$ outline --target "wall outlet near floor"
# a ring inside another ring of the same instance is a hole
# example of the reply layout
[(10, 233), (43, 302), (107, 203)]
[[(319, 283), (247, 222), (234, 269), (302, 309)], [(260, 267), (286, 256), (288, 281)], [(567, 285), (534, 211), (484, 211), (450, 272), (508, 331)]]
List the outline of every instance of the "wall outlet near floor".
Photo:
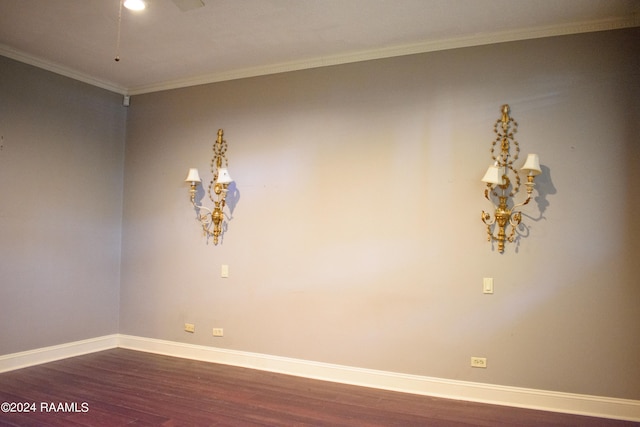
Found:
[(195, 331), (195, 326), (194, 324), (186, 323), (184, 325), (184, 330), (187, 332), (194, 333)]
[(487, 368), (487, 359), (482, 357), (471, 357), (471, 365), (472, 367), (481, 368)]
[(224, 335), (223, 328), (213, 328), (213, 330), (212, 332), (214, 337), (223, 337)]

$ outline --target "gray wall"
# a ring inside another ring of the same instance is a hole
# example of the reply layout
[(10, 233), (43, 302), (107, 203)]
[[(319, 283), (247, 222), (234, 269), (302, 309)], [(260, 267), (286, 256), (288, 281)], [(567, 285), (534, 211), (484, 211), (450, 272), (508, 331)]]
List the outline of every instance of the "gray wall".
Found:
[(124, 137), (126, 112), (121, 105), (121, 96), (5, 58), (0, 56), (0, 325), (0, 355), (116, 333), (118, 328)]
[[(119, 96), (2, 59), (0, 63), (0, 113), (1, 262), (0, 319), (5, 326), (28, 321), (28, 328), (2, 327), (1, 354), (117, 332), (140, 336), (426, 376), (640, 400), (640, 287), (638, 280), (640, 141), (638, 29), (518, 42), (410, 56), (233, 81), (132, 97), (127, 119), (124, 186), (121, 178), (124, 116)], [(487, 242), (479, 212), (488, 209), (480, 179), (489, 164), (493, 124), (503, 103), (509, 103), (520, 126), (517, 136), (524, 154), (537, 151), (544, 167), (533, 203), (524, 211), (525, 237), (499, 255)], [(224, 128), (229, 145), (230, 171), (237, 184), (232, 198), (233, 216), (222, 246), (207, 245), (195, 220), (184, 181), (188, 167), (198, 167), (206, 181), (216, 129)], [(470, 369), (469, 356), (487, 356), (489, 369)], [(481, 294), (482, 276), (495, 278), (494, 295)], [(184, 321), (197, 324), (195, 335), (182, 331)], [(230, 265), (230, 278), (220, 279), (220, 264)], [(212, 327), (224, 327), (224, 338), (211, 337)], [(121, 227), (120, 192), (124, 189)]]
[[(638, 190), (639, 143), (638, 30), (542, 39), (447, 51), (288, 73), (136, 96), (132, 99), (127, 136), (120, 333), (411, 374), (615, 397), (640, 399), (640, 287), (638, 283)], [(488, 207), (480, 180), (491, 160), (492, 125), (507, 102), (520, 126), (517, 136), (523, 151), (539, 153), (545, 172), (539, 177), (535, 201), (525, 211), (526, 237), (500, 255), (488, 244), (479, 213)], [(206, 181), (216, 129), (223, 128), (229, 145), (229, 167), (238, 187), (232, 197), (233, 216), (221, 246), (206, 245), (188, 200), (187, 167), (198, 167)], [(487, 356), (489, 369), (471, 369), (470, 356)], [(495, 278), (495, 295), (481, 293), (482, 277)], [(230, 265), (230, 278), (220, 279), (220, 264)], [(195, 335), (182, 331), (184, 321), (196, 324)], [(212, 327), (224, 327), (224, 338), (212, 338)]]

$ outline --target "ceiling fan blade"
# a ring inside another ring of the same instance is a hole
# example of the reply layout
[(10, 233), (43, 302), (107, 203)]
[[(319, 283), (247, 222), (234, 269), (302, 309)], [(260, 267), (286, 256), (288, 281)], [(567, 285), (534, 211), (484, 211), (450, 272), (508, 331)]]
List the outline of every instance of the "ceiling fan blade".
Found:
[(172, 0), (175, 5), (183, 12), (184, 12), (195, 9), (205, 6), (203, 0)]

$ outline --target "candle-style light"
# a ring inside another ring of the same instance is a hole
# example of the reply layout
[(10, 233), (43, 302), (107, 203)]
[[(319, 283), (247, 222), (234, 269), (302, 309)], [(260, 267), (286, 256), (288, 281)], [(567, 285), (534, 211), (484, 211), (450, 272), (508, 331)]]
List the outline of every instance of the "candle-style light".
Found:
[[(501, 107), (502, 116), (495, 122), (494, 131), (497, 135), (492, 144), (491, 153), (494, 163), (490, 166), (482, 179), (486, 184), (485, 198), (493, 204), (494, 208), (493, 219), (490, 213), (482, 211), (482, 220), (486, 226), (488, 241), (498, 241), (498, 251), (503, 253), (506, 241), (511, 242), (515, 240), (516, 227), (521, 223), (522, 215), (518, 208), (529, 203), (532, 197), (535, 176), (541, 173), (538, 154), (529, 154), (525, 163), (521, 170), (526, 173), (527, 180), (525, 184), (527, 196), (523, 202), (514, 205), (513, 199), (520, 189), (520, 178), (513, 165), (517, 159), (520, 150), (519, 145), (514, 136), (517, 130), (517, 122), (509, 116), (510, 110), (509, 106), (505, 104)], [(512, 226), (508, 235), (506, 230), (508, 224)], [(496, 154), (495, 148), (499, 143), (500, 149)], [(494, 233), (494, 228), (497, 228), (497, 237)], [(510, 153), (513, 145), (514, 153)], [(495, 199), (499, 200), (497, 205)]]
[(189, 169), (187, 177), (185, 181), (190, 183), (190, 199), (192, 204), (196, 210), (198, 219), (202, 227), (204, 236), (212, 237), (215, 245), (217, 245), (223, 232), (224, 212), (224, 208), (226, 204), (226, 197), (229, 185), (233, 180), (228, 171), (228, 161), (226, 157), (227, 143), (223, 138), (224, 133), (222, 129), (218, 129), (217, 138), (213, 146), (213, 156), (211, 164), (212, 179), (209, 184), (208, 189), (209, 198), (214, 204), (213, 210), (207, 208), (198, 204), (195, 199), (197, 186), (201, 183), (198, 169), (194, 168)]

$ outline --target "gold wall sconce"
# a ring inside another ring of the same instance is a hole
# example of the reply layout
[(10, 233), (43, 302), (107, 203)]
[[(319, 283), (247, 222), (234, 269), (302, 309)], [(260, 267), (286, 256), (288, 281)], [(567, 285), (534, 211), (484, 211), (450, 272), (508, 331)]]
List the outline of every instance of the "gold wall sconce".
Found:
[(223, 138), (223, 129), (218, 129), (217, 138), (213, 146), (213, 156), (211, 164), (212, 179), (208, 186), (208, 194), (210, 199), (214, 204), (213, 210), (197, 204), (195, 199), (197, 186), (201, 181), (197, 168), (190, 168), (187, 177), (185, 181), (190, 183), (190, 199), (192, 204), (196, 210), (198, 219), (202, 227), (204, 236), (209, 237), (213, 237), (214, 244), (217, 245), (223, 230), (222, 226), (224, 221), (224, 208), (226, 204), (226, 198), (229, 184), (233, 181), (230, 176), (228, 170), (228, 161), (226, 157), (227, 143)]
[[(538, 154), (528, 154), (526, 161), (521, 169), (526, 175), (527, 182), (525, 183), (527, 196), (523, 202), (515, 205), (513, 200), (520, 189), (520, 176), (513, 166), (518, 157), (520, 150), (518, 142), (514, 139), (514, 135), (517, 131), (517, 122), (509, 116), (510, 110), (509, 105), (504, 104), (501, 109), (502, 115), (494, 124), (494, 130), (496, 137), (492, 144), (491, 153), (494, 164), (490, 166), (482, 179), (486, 184), (485, 197), (494, 205), (494, 214), (493, 219), (490, 213), (482, 211), (482, 220), (486, 226), (488, 241), (498, 241), (498, 251), (503, 253), (506, 240), (512, 243), (515, 239), (515, 232), (517, 227), (521, 222), (522, 214), (518, 208), (529, 203), (532, 197), (535, 176), (541, 173)], [(509, 234), (506, 233), (507, 224), (511, 226)], [(496, 154), (496, 145), (499, 145), (499, 150)], [(497, 237), (493, 234), (497, 227)], [(512, 145), (515, 151), (511, 154)]]

